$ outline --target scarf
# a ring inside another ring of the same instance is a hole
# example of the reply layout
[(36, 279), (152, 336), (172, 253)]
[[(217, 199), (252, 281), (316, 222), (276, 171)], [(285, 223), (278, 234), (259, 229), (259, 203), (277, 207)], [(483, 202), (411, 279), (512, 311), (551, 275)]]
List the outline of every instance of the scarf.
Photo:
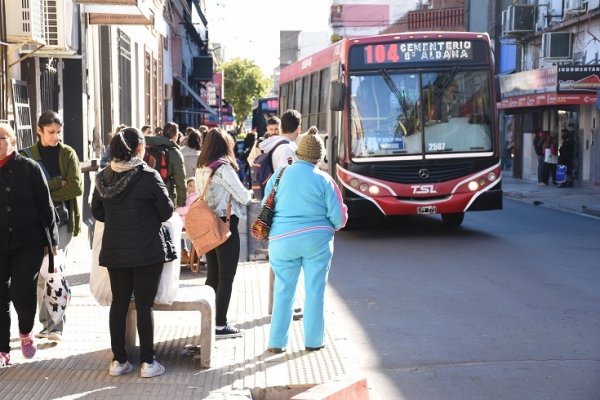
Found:
[(110, 164), (110, 168), (115, 172), (119, 173), (128, 171), (134, 168), (143, 163), (143, 160), (137, 157), (133, 157), (128, 161), (112, 160)]

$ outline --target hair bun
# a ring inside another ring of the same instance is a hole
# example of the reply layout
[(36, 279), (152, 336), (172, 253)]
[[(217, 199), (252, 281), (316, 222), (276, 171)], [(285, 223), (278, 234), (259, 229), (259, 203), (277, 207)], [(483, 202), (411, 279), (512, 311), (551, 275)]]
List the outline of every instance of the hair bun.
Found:
[(308, 129), (307, 134), (316, 135), (318, 132), (318, 128), (316, 126), (312, 126)]

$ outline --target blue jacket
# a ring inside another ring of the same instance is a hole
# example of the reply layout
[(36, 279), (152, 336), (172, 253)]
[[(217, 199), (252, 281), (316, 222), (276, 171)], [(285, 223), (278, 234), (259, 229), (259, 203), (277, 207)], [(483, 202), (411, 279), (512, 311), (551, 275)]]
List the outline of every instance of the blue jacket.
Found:
[[(275, 211), (272, 226), (270, 231), (269, 240), (276, 240), (291, 236), (304, 234), (319, 230), (328, 230), (333, 234), (335, 230), (339, 230), (345, 226), (347, 219), (347, 207), (343, 202), (339, 188), (332, 178), (314, 164), (299, 159), (293, 164), (287, 167), (282, 176), (275, 199)], [(263, 205), (271, 191), (280, 170), (279, 167), (267, 182)]]

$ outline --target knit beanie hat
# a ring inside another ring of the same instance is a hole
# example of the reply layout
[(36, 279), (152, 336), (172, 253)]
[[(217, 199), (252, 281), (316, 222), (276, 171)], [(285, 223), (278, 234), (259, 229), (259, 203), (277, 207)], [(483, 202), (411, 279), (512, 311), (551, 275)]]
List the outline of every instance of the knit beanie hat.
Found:
[(318, 134), (318, 129), (313, 125), (303, 136), (297, 149), (296, 152), (298, 159), (302, 160), (316, 164), (323, 159), (325, 155), (325, 151), (324, 144), (321, 138)]

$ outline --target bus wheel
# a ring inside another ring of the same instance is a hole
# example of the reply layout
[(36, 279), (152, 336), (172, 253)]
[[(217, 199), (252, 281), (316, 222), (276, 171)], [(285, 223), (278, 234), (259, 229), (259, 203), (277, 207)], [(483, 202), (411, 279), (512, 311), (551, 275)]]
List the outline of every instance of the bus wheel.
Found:
[(442, 214), (441, 217), (442, 217), (442, 221), (445, 226), (449, 228), (453, 228), (458, 227), (462, 224), (464, 217), (464, 212), (462, 213)]

